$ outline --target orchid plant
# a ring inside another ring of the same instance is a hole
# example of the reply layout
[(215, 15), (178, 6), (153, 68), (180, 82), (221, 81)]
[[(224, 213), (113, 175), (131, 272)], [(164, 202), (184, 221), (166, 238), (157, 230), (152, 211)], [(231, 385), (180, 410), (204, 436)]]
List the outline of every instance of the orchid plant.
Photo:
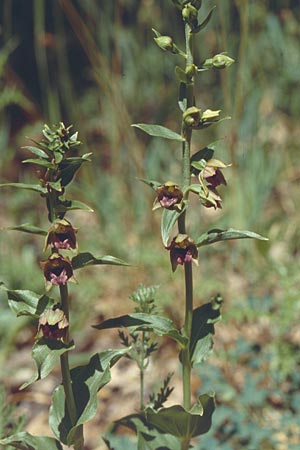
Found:
[[(173, 4), (181, 13), (185, 35), (185, 48), (181, 49), (171, 37), (153, 29), (155, 42), (161, 50), (174, 56), (183, 63), (175, 67), (175, 74), (179, 87), (179, 106), (181, 113), (180, 133), (160, 125), (140, 123), (132, 125), (151, 136), (176, 141), (182, 148), (181, 169), (182, 179), (165, 181), (141, 180), (155, 191), (153, 210), (162, 209), (161, 222), (161, 236), (163, 247), (168, 252), (172, 271), (178, 273), (182, 267), (185, 290), (183, 302), (184, 317), (182, 329), (178, 329), (170, 319), (160, 314), (155, 302), (157, 287), (141, 287), (131, 296), (136, 305), (133, 313), (109, 319), (95, 325), (95, 329), (124, 328), (119, 332), (122, 348), (98, 353), (92, 356), (87, 364), (69, 369), (69, 352), (74, 349), (74, 342), (70, 337), (70, 324), (68, 284), (75, 279), (75, 271), (90, 265), (126, 265), (127, 263), (112, 256), (95, 257), (89, 252), (80, 252), (77, 238), (80, 234), (67, 217), (69, 211), (79, 209), (90, 211), (89, 206), (65, 196), (67, 189), (81, 165), (90, 159), (90, 153), (79, 156), (75, 151), (79, 145), (78, 136), (62, 123), (51, 128), (45, 124), (42, 141), (25, 148), (36, 156), (23, 162), (38, 166), (38, 184), (7, 183), (0, 186), (30, 190), (39, 194), (45, 201), (50, 224), (47, 231), (30, 224), (16, 225), (12, 229), (45, 236), (44, 252), (48, 254), (40, 264), (45, 281), (45, 292), (40, 294), (27, 290), (6, 290), (10, 307), (18, 315), (32, 316), (37, 322), (37, 336), (31, 352), (36, 364), (36, 373), (20, 389), (46, 377), (60, 361), (62, 383), (54, 390), (49, 415), (49, 423), (55, 437), (35, 436), (22, 432), (1, 440), (0, 444), (20, 449), (62, 449), (64, 444), (79, 450), (84, 450), (83, 425), (95, 415), (97, 404), (97, 392), (110, 381), (110, 368), (122, 357), (127, 357), (136, 362), (140, 373), (140, 406), (139, 411), (116, 421), (104, 439), (107, 446), (111, 449), (110, 438), (121, 424), (136, 431), (138, 449), (170, 448), (174, 450), (188, 450), (192, 439), (210, 430), (215, 404), (213, 392), (202, 393), (196, 401), (192, 402), (191, 377), (192, 369), (205, 360), (211, 351), (215, 324), (221, 317), (222, 298), (219, 294), (200, 307), (194, 308), (193, 279), (193, 265), (198, 266), (198, 257), (201, 247), (225, 240), (248, 238), (266, 240), (262, 236), (250, 231), (233, 229), (213, 229), (196, 234), (190, 232), (188, 217), (191, 195), (196, 195), (202, 208), (220, 209), (222, 205), (221, 186), (227, 186), (223, 171), (231, 166), (216, 157), (214, 145), (207, 145), (192, 153), (192, 136), (223, 120), (220, 110), (202, 109), (194, 91), (195, 83), (203, 71), (227, 69), (235, 61), (224, 51), (203, 61), (195, 61), (196, 36), (210, 23), (214, 8), (201, 20), (202, 0), (173, 0)], [(170, 386), (171, 374), (167, 374), (158, 393), (151, 394), (149, 400), (145, 401), (144, 376), (151, 356), (157, 348), (156, 335), (173, 339), (178, 346), (182, 375), (183, 404), (163, 406), (173, 391)]]
[(66, 195), (67, 188), (82, 164), (89, 160), (91, 155), (74, 156), (74, 152), (80, 144), (77, 133), (72, 133), (70, 128), (61, 123), (51, 128), (45, 124), (43, 131), (44, 140), (24, 148), (36, 156), (22, 161), (38, 167), (38, 184), (7, 183), (0, 186), (29, 190), (36, 192), (45, 200), (48, 217), (50, 224), (48, 231), (27, 223), (11, 227), (10, 229), (45, 236), (44, 253), (49, 255), (40, 264), (45, 282), (45, 292), (40, 294), (29, 290), (11, 290), (2, 285), (6, 291), (10, 308), (19, 316), (26, 315), (37, 320), (37, 333), (31, 353), (36, 364), (36, 371), (30, 380), (22, 385), (21, 390), (33, 383), (44, 378), (60, 363), (62, 382), (53, 393), (49, 416), (49, 423), (55, 437), (33, 436), (24, 431), (1, 440), (1, 445), (10, 445), (18, 449), (42, 449), (47, 450), (62, 449), (62, 443), (72, 447), (76, 450), (84, 450), (83, 424), (95, 416), (97, 403), (96, 393), (111, 380), (110, 369), (129, 349), (109, 350), (93, 355), (87, 364), (69, 369), (69, 352), (75, 348), (74, 341), (70, 337), (70, 300), (68, 292), (69, 282), (76, 282), (75, 274), (76, 270), (92, 265), (127, 265), (127, 263), (110, 255), (95, 257), (89, 252), (80, 252), (77, 237), (78, 229), (74, 227), (66, 217), (69, 211), (76, 210), (92, 211), (90, 207), (76, 200), (70, 200)]

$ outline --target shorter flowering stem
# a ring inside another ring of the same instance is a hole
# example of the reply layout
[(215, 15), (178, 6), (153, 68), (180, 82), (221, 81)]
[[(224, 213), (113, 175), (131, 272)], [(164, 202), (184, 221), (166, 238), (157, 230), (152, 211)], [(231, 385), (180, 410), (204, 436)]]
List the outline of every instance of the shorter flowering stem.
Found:
[[(64, 389), (66, 400), (66, 405), (72, 426), (76, 425), (77, 418), (76, 405), (73, 391), (72, 386), (72, 382), (70, 372), (69, 363), (68, 352), (65, 352), (60, 358), (62, 378), (62, 382)], [(69, 320), (69, 316), (68, 293), (67, 284), (60, 285), (61, 307), (68, 321)], [(74, 438), (74, 450), (83, 450), (83, 445), (84, 441), (83, 436), (83, 429), (82, 425), (77, 427), (76, 432)], [(65, 339), (65, 344), (69, 344), (69, 333), (68, 330)]]

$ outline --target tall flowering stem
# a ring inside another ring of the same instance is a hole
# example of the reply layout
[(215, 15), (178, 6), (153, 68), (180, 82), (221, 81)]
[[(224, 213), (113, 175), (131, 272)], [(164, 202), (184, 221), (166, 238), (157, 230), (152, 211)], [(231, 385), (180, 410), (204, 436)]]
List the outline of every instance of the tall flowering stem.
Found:
[[(62, 380), (63, 385), (66, 399), (66, 405), (71, 422), (74, 426), (77, 420), (76, 405), (73, 391), (71, 378), (70, 373), (69, 363), (68, 352), (64, 352), (60, 357)], [(69, 321), (69, 301), (67, 284), (63, 284), (59, 286), (60, 291), (61, 303), (61, 307), (68, 321)], [(84, 446), (83, 430), (83, 426), (79, 426), (76, 430), (74, 441), (75, 441), (74, 448), (76, 450), (83, 450)], [(69, 333), (67, 332), (64, 340), (65, 344), (69, 344)]]
[[(190, 409), (191, 405), (191, 384), (190, 380), (191, 376), (190, 349), (190, 343), (193, 309), (193, 285), (192, 262), (184, 263), (185, 283), (185, 315), (184, 332), (188, 340), (188, 342), (182, 354), (183, 376), (183, 404), (186, 409)], [(182, 161), (182, 168), (183, 186), (186, 190), (190, 184), (191, 177), (190, 166), (192, 128), (185, 125), (183, 120), (182, 129), (183, 144)], [(194, 62), (193, 53), (193, 43), (194, 37), (189, 24), (185, 24), (186, 59), (186, 70), (190, 67), (192, 67)], [(193, 77), (186, 86), (186, 96), (185, 100), (186, 104), (186, 108), (193, 107), (194, 89), (194, 82)], [(184, 211), (180, 216), (178, 222), (178, 231), (182, 234), (186, 234), (186, 215)]]

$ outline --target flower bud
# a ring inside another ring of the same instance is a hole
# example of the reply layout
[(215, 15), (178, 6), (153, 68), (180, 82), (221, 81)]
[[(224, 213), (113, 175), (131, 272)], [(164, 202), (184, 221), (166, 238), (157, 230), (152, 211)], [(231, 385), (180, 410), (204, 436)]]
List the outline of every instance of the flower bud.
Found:
[(76, 234), (78, 230), (73, 227), (70, 222), (65, 219), (61, 219), (54, 222), (47, 235), (45, 245), (45, 250), (49, 246), (53, 248), (60, 249), (70, 250), (71, 249), (77, 249)]
[(188, 127), (197, 128), (200, 124), (202, 116), (202, 113), (200, 109), (194, 106), (186, 109), (186, 110), (183, 114), (183, 121)]
[(176, 209), (181, 210), (182, 208), (182, 204), (183, 194), (179, 186), (173, 182), (169, 181), (164, 184), (160, 186), (156, 189), (157, 193), (157, 198), (152, 209), (156, 209), (160, 206), (166, 209), (172, 210)]
[(168, 51), (174, 54), (178, 54), (180, 52), (170, 36), (157, 36), (159, 37), (155, 37), (154, 40), (159, 47), (164, 51)]
[(52, 307), (53, 308), (46, 309), (39, 319), (38, 332), (36, 338), (44, 337), (50, 339), (60, 340), (65, 338), (69, 325), (68, 321), (63, 311), (58, 304)]
[(48, 259), (40, 264), (44, 272), (44, 276), (49, 287), (53, 285), (59, 286), (60, 285), (65, 285), (69, 279), (73, 278), (73, 270), (72, 265), (69, 258), (65, 258), (58, 254), (53, 253)]
[(212, 59), (212, 66), (218, 69), (223, 69), (232, 65), (235, 61), (235, 60), (230, 57), (225, 53), (215, 55)]
[(178, 234), (172, 241), (170, 245), (167, 249), (170, 250), (170, 259), (173, 273), (177, 269), (178, 264), (183, 265), (187, 263), (193, 262), (198, 266), (198, 250), (193, 240), (185, 234)]
[(201, 116), (201, 122), (203, 123), (210, 122), (214, 122), (219, 120), (219, 117), (221, 110), (212, 110), (208, 109), (204, 111)]
[(198, 22), (198, 10), (190, 3), (183, 8), (182, 13), (183, 20), (190, 24), (193, 27), (197, 26)]
[(222, 202), (222, 198), (220, 196), (218, 192), (213, 186), (209, 185), (205, 191), (203, 189), (199, 194), (199, 196), (201, 204), (207, 208), (222, 209), (221, 202)]

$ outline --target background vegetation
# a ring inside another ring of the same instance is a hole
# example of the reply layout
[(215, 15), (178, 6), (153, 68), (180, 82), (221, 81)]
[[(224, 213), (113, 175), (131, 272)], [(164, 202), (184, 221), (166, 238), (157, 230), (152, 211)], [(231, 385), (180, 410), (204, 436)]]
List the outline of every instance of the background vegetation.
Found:
[[(243, 242), (217, 244), (201, 251), (196, 283), (196, 302), (200, 304), (219, 291), (225, 298), (223, 321), (217, 330), (214, 354), (195, 379), (195, 390), (211, 388), (216, 389), (218, 404), (213, 430), (196, 445), (197, 449), (298, 449), (300, 444), (300, 334), (299, 259), (300, 253), (299, 196), (300, 32), (300, 7), (297, 1), (203, 0), (203, 14), (216, 2), (214, 19), (206, 32), (198, 37), (198, 62), (226, 49), (237, 63), (225, 71), (204, 73), (199, 80), (197, 96), (204, 108), (221, 109), (233, 119), (196, 135), (194, 151), (216, 140), (220, 158), (234, 165), (226, 174), (227, 181), (222, 212), (202, 211), (201, 216), (190, 218), (194, 228), (205, 230), (209, 224), (247, 228), (269, 237), (269, 243)], [(162, 124), (178, 131), (180, 115), (176, 100), (177, 88), (173, 74), (176, 58), (162, 53), (153, 43), (152, 27), (173, 36), (179, 45), (183, 38), (177, 13), (171, 1), (145, 0), (54, 0), (2, 0), (0, 7), (0, 182), (19, 182), (31, 180), (34, 175), (21, 161), (27, 155), (21, 147), (28, 144), (27, 136), (39, 138), (43, 123), (73, 123), (83, 143), (81, 151), (93, 151), (93, 163), (85, 166), (73, 186), (74, 194), (93, 207), (95, 214), (74, 212), (73, 224), (80, 227), (80, 241), (96, 255), (113, 254), (132, 263), (133, 268), (91, 270), (79, 276), (79, 286), (72, 290), (78, 359), (94, 348), (101, 349), (116, 345), (116, 334), (95, 335), (89, 326), (106, 317), (129, 311), (132, 306), (128, 298), (139, 283), (160, 285), (159, 302), (180, 325), (181, 285), (170, 272), (168, 257), (159, 240), (159, 212), (151, 213), (152, 193), (135, 178), (164, 179), (172, 172), (174, 181), (180, 182), (179, 164), (169, 163), (167, 145), (180, 157), (180, 146), (163, 140), (151, 138), (130, 127), (131, 123), (142, 122)], [(1, 410), (0, 432), (4, 435), (24, 425), (34, 433), (46, 426), (44, 413), (47, 409), (52, 386), (39, 383), (26, 393), (17, 390), (32, 369), (29, 348), (36, 331), (35, 324), (11, 317), (5, 296), (0, 291), (0, 375), (3, 386), (0, 397), (18, 406), (19, 415), (4, 405)], [(43, 279), (38, 263), (42, 258), (43, 243), (40, 238), (11, 231), (1, 231), (0, 279), (12, 289), (44, 290)], [(124, 363), (103, 395), (103, 405), (89, 439), (90, 448), (102, 448), (99, 429), (120, 416), (120, 412), (132, 398), (131, 411), (134, 407), (135, 370)], [(0, 228), (28, 222), (47, 227), (42, 201), (29, 194), (2, 188), (0, 200)], [(167, 362), (165, 368), (158, 368), (154, 359), (151, 371), (161, 370), (164, 375), (177, 365), (171, 345), (164, 341), (156, 360), (163, 356)], [(17, 419), (22, 411), (26, 420)], [(116, 398), (108, 407), (107, 399)]]

